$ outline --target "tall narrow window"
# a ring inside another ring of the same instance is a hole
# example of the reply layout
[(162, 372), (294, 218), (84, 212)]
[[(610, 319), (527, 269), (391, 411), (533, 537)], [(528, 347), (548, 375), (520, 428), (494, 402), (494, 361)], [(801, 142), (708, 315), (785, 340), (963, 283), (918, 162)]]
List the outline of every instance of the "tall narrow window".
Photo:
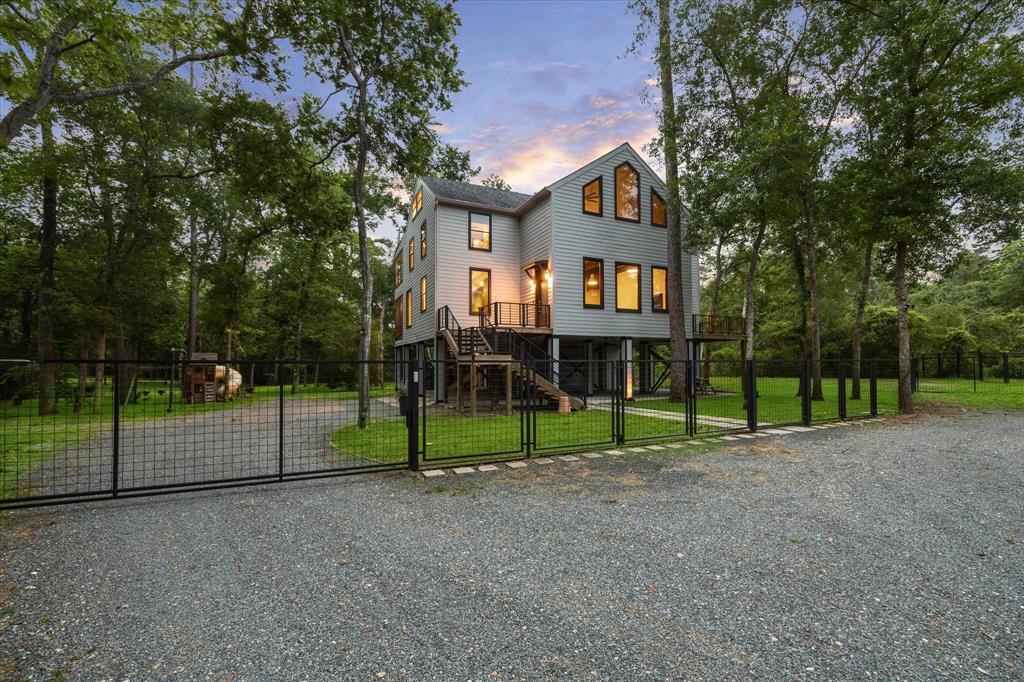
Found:
[(403, 280), (403, 275), (402, 258), (401, 249), (399, 249), (399, 253), (396, 255), (398, 256), (395, 263), (396, 280), (396, 284), (400, 284)]
[(639, 222), (640, 218), (639, 197), (639, 173), (627, 162), (615, 167), (615, 215), (617, 219), (635, 222)]
[(402, 323), (404, 314), (403, 311), (403, 297), (399, 296), (395, 301), (394, 318), (394, 330), (395, 340), (401, 340), (403, 337), (403, 330)]
[(623, 263), (616, 263), (616, 310), (626, 312), (640, 312), (640, 268), (639, 264)]
[(604, 308), (603, 293), (603, 260), (584, 258), (583, 263), (583, 278), (584, 298), (583, 303), (586, 308)]
[(491, 274), (490, 270), (470, 268), (470, 292), (469, 309), (471, 314), (476, 314), (481, 310), (487, 308), (490, 303), (490, 278)]
[(482, 213), (469, 212), (469, 249), (491, 251), (491, 215)]
[(426, 257), (427, 253), (426, 228), (426, 221), (421, 225), (420, 234), (420, 253), (421, 259)]
[(667, 268), (656, 266), (652, 266), (651, 270), (652, 282), (652, 308), (654, 312), (667, 312)]
[(405, 323), (406, 327), (411, 327), (413, 322), (412, 307), (412, 292), (410, 288), (405, 294)]
[(665, 203), (661, 196), (652, 188), (651, 191), (651, 224), (655, 226), (665, 227), (667, 224), (667, 216)]
[(422, 207), (422, 189), (418, 190), (413, 199), (411, 205), (411, 214), (410, 219), (415, 219)]
[(423, 276), (420, 281), (420, 311), (424, 313), (427, 309), (427, 277)]
[(590, 182), (584, 185), (582, 191), (582, 205), (584, 213), (599, 216), (603, 215), (602, 192), (602, 177), (600, 176)]
[(410, 272), (414, 269), (415, 261), (415, 239), (411, 238), (409, 241), (408, 256), (408, 268)]

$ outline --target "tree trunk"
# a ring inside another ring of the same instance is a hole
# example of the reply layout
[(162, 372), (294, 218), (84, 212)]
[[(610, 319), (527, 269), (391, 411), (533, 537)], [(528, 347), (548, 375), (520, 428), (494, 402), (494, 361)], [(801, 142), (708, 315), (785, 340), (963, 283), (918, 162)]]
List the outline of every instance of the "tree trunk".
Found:
[(92, 413), (97, 414), (102, 412), (105, 375), (106, 345), (107, 333), (106, 324), (101, 322), (97, 338), (97, 358), (95, 383), (94, 388)]
[(198, 230), (194, 210), (190, 208), (191, 213), (189, 218), (190, 226), (189, 257), (189, 298), (188, 321), (186, 348), (186, 358), (190, 360), (197, 349), (197, 324), (199, 293), (198, 252)]
[(42, 198), (42, 213), (40, 239), (38, 312), (37, 335), (39, 361), (43, 361), (40, 367), (40, 379), (38, 409), (40, 415), (55, 414), (57, 409), (55, 392), (55, 366), (50, 362), (53, 358), (54, 301), (54, 265), (57, 237), (57, 167), (55, 145), (51, 121), (47, 115), (41, 125), (43, 157)]
[(688, 359), (686, 328), (686, 303), (683, 296), (684, 288), (682, 271), (684, 218), (679, 194), (678, 159), (675, 105), (672, 68), (672, 55), (669, 0), (658, 0), (659, 30), (658, 56), (662, 105), (662, 130), (668, 194), (666, 205), (667, 241), (667, 303), (669, 322), (671, 401), (681, 402), (685, 401), (686, 365), (684, 361)]
[(377, 387), (382, 387), (385, 379), (383, 359), (384, 359), (384, 330), (387, 305), (385, 300), (380, 301), (380, 311), (378, 317), (377, 346), (377, 352), (376, 357), (381, 362), (377, 366), (377, 371), (375, 375)]
[(804, 243), (806, 252), (811, 306), (811, 355), (812, 359), (811, 374), (811, 400), (824, 400), (822, 389), (821, 332), (821, 323), (820, 300), (817, 270), (817, 252), (816, 219), (812, 201), (808, 193), (804, 192), (802, 196), (805, 220), (805, 238)]
[(744, 332), (745, 347), (744, 360), (753, 360), (754, 350), (754, 322), (756, 314), (754, 300), (754, 286), (759, 260), (759, 253), (767, 228), (767, 213), (762, 204), (759, 210), (757, 231), (751, 246), (750, 260), (746, 277), (744, 301)]
[[(725, 232), (720, 232), (716, 243), (715, 264), (715, 272), (712, 286), (711, 299), (709, 306), (709, 315), (713, 317), (717, 314), (721, 284), (723, 273), (723, 263), (722, 252), (725, 239)], [(704, 342), (702, 350), (702, 357), (703, 365), (702, 376), (706, 384), (710, 380), (711, 358), (711, 351), (710, 344)]]
[(369, 407), (369, 364), (371, 340), (373, 282), (364, 203), (364, 185), (368, 152), (368, 132), (366, 123), (367, 89), (365, 81), (361, 81), (359, 85), (358, 100), (358, 133), (359, 137), (357, 161), (353, 182), (353, 190), (358, 230), (360, 263), (360, 275), (362, 286), (362, 294), (360, 302), (360, 312), (361, 326), (359, 334), (358, 419), (358, 428), (363, 429), (368, 425)]
[(80, 351), (80, 360), (78, 376), (78, 384), (76, 388), (76, 396), (74, 410), (76, 414), (80, 413), (85, 402), (86, 388), (88, 377), (89, 361), (88, 363), (89, 352), (87, 340), (83, 340)]
[(874, 242), (869, 240), (865, 248), (864, 259), (854, 325), (852, 334), (851, 347), (852, 360), (851, 367), (851, 400), (861, 400), (861, 341), (863, 320), (870, 283)]
[(909, 305), (907, 293), (906, 275), (907, 257), (909, 246), (905, 239), (899, 239), (896, 243), (896, 251), (894, 281), (897, 308), (899, 357), (899, 374), (898, 385), (899, 409), (902, 414), (913, 414), (913, 401), (911, 389), (911, 357), (909, 319)]
[(806, 345), (808, 326), (807, 301), (809, 297), (806, 280), (806, 272), (804, 260), (803, 248), (799, 240), (795, 240), (792, 245), (795, 272), (797, 277), (800, 316), (798, 330), (798, 357), (801, 364), (800, 377), (798, 384), (797, 396), (801, 396), (807, 388), (802, 369), (807, 357), (807, 350)]

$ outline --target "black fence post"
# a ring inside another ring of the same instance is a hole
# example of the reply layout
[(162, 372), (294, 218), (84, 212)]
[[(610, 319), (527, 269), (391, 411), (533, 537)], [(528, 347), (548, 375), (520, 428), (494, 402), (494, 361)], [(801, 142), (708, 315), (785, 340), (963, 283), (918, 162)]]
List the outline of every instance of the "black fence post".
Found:
[(697, 365), (695, 360), (691, 359), (686, 361), (686, 392), (687, 434), (692, 438), (696, 433), (696, 377)]
[(413, 471), (419, 471), (419, 438), (418, 434), (419, 420), (419, 388), (420, 372), (415, 359), (409, 359), (407, 370), (408, 374), (407, 389), (407, 433), (408, 437), (407, 446), (408, 468)]
[(747, 386), (748, 390), (746, 402), (747, 402), (747, 426), (749, 432), (757, 432), (757, 400), (756, 377), (756, 368), (754, 359), (750, 359), (747, 363)]
[(625, 396), (626, 368), (625, 361), (621, 360), (616, 361), (615, 374), (617, 378), (618, 409), (616, 412), (617, 421), (616, 443), (622, 445), (625, 441), (625, 423), (624, 414), (626, 397)]
[(838, 415), (840, 420), (845, 420), (847, 416), (846, 387), (846, 370), (844, 361), (839, 360), (837, 369), (838, 397)]
[(1010, 383), (1009, 355), (1006, 351), (1002, 354), (1003, 368), (1003, 380), (1006, 384)]
[(804, 426), (810, 426), (812, 419), (810, 383), (810, 360), (805, 357), (801, 364), (800, 370), (801, 374), (800, 380), (802, 388), (800, 392), (801, 404), (801, 420)]
[(285, 404), (284, 381), (283, 373), (281, 365), (277, 365), (278, 393), (278, 437), (279, 441), (278, 456), (278, 477), (279, 481), (283, 481), (284, 477), (284, 422)]
[(983, 352), (979, 350), (977, 353), (977, 380), (984, 382), (984, 356)]
[[(116, 498), (119, 493), (119, 471), (120, 429), (120, 383), (119, 378), (121, 366), (118, 363), (112, 376), (113, 422), (112, 463), (112, 479), (111, 488), (112, 496)], [(102, 390), (101, 386), (97, 390)]]
[(870, 407), (870, 412), (871, 416), (877, 416), (878, 412), (877, 371), (877, 359), (872, 359), (870, 363), (869, 372), (869, 385)]

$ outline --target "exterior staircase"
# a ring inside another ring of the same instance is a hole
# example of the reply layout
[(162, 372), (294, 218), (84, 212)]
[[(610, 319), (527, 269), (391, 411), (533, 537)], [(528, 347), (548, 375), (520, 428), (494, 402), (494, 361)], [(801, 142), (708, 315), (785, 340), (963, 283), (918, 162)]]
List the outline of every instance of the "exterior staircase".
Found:
[(438, 328), (445, 342), (448, 358), (459, 365), (502, 365), (510, 368), (512, 374), (532, 381), (538, 393), (549, 401), (556, 403), (563, 397), (567, 398), (571, 409), (576, 410), (586, 409), (585, 399), (564, 390), (558, 386), (558, 361), (532, 341), (513, 329), (494, 327), (462, 327), (450, 309), (446, 306), (438, 311)]

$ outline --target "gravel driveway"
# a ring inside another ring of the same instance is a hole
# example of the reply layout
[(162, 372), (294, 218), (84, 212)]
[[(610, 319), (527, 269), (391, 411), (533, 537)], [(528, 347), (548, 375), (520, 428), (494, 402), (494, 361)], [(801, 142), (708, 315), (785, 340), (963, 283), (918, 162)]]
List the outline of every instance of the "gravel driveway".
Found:
[(424, 680), (789, 678), (794, 679), (1021, 679), (1024, 675), (1024, 505), (1024, 414), (956, 414), (760, 439), (698, 455), (651, 453), (428, 480), (400, 473), (12, 513), (0, 530), (0, 679)]

